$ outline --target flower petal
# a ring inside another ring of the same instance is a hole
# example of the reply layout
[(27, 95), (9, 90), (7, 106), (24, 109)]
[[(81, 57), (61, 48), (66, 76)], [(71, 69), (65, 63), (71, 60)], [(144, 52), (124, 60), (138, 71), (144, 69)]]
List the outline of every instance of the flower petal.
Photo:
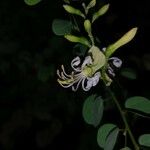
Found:
[(114, 77), (115, 75), (114, 71), (109, 65), (108, 69), (108, 73)]
[(85, 91), (89, 91), (90, 90), (92, 86), (92, 82), (89, 82), (88, 84), (88, 81), (86, 86), (85, 83), (86, 78), (85, 77), (82, 81), (82, 89)]
[(92, 86), (96, 86), (98, 84), (100, 77), (100, 72), (96, 72), (98, 73), (94, 73), (96, 74), (91, 78), (92, 82)]
[(112, 57), (108, 60), (112, 60), (113, 65), (117, 68), (121, 67), (122, 63), (121, 59), (120, 59), (116, 57)]
[(78, 56), (72, 60), (71, 65), (71, 66), (74, 70), (75, 71), (80, 72), (81, 71), (80, 67), (77, 66), (81, 63), (81, 62), (80, 58)]
[(83, 79), (81, 78), (76, 85), (76, 88), (74, 84), (72, 87), (72, 91), (74, 91), (74, 92), (78, 90), (76, 89), (78, 89), (80, 84)]
[(87, 56), (86, 58), (85, 56), (85, 59), (81, 67), (82, 69), (87, 65), (88, 65), (92, 64), (92, 60), (91, 56)]

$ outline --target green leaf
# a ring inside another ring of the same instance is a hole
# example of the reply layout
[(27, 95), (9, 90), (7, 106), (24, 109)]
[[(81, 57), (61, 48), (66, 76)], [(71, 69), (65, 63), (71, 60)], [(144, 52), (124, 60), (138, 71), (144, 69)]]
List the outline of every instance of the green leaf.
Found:
[(139, 144), (143, 146), (150, 147), (150, 134), (144, 134), (140, 136), (138, 140)]
[(132, 80), (134, 80), (138, 77), (137, 76), (136, 72), (132, 69), (128, 68), (124, 68), (123, 70), (122, 68), (121, 74), (122, 76)]
[(104, 5), (102, 8), (101, 8), (95, 13), (93, 15), (92, 19), (92, 23), (101, 16), (105, 14), (108, 10), (109, 8), (109, 4)]
[(72, 27), (72, 23), (70, 21), (59, 19), (55, 19), (52, 24), (52, 31), (57, 35), (62, 36), (60, 35), (70, 34), (73, 26)]
[(112, 124), (105, 124), (99, 128), (97, 135), (97, 139), (98, 145), (102, 148), (104, 148), (107, 140), (108, 135), (110, 135), (111, 131), (112, 131), (117, 128), (116, 125)]
[(136, 97), (131, 97), (126, 100), (125, 105), (126, 108), (137, 110), (142, 112), (150, 114), (150, 100), (147, 99), (147, 98), (139, 96), (134, 96)]
[(43, 0), (24, 0), (24, 1), (27, 5), (32, 6), (37, 4)]
[(101, 97), (97, 97), (96, 99), (96, 95), (91, 95), (93, 96), (88, 97), (85, 101), (84, 103), (82, 112), (84, 120), (85, 120), (85, 122), (96, 127), (97, 126), (98, 126), (102, 118), (103, 114), (104, 107), (103, 104), (103, 99), (102, 101)]
[(128, 147), (123, 147), (125, 148), (119, 149), (122, 150), (132, 150)]
[(112, 130), (109, 134), (107, 138), (105, 143), (104, 150), (113, 150), (114, 147), (119, 133), (119, 128), (116, 128)]

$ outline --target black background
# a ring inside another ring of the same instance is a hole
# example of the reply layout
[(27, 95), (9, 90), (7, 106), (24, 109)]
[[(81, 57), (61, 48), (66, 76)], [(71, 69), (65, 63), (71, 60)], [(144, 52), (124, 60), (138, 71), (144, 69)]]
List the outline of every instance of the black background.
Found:
[[(31, 7), (26, 5), (23, 0), (18, 1), (6, 0), (0, 0), (0, 150), (24, 150), (28, 149), (47, 150), (65, 149), (66, 150), (88, 150), (99, 149), (96, 142), (96, 135), (97, 129), (90, 126), (85, 123), (82, 117), (82, 106), (86, 97), (92, 94), (104, 95), (104, 91), (100, 84), (89, 92), (84, 92), (80, 89), (75, 93), (68, 89), (64, 89), (58, 85), (56, 71), (61, 64), (65, 64), (69, 68), (69, 63), (75, 56), (72, 50), (74, 44), (70, 43), (63, 38), (54, 35), (51, 29), (52, 21), (57, 18), (65, 19), (69, 19), (69, 17), (62, 7), (62, 0), (44, 0), (36, 6)], [(125, 98), (136, 95), (143, 96), (150, 98), (150, 51), (149, 47), (150, 23), (150, 16), (149, 1), (145, 0), (141, 1), (137, 0), (115, 1), (112, 0), (108, 1), (104, 1), (97, 2), (101, 5), (110, 2), (110, 9), (107, 14), (100, 19), (94, 24), (93, 31), (101, 40), (103, 47), (115, 41), (126, 32), (133, 27), (138, 27), (138, 33), (132, 42), (121, 48), (114, 54), (123, 60), (123, 68), (129, 67), (135, 70), (137, 74), (137, 80), (130, 80), (121, 76), (118, 71), (117, 80), (123, 88), (118, 88), (113, 83), (114, 90), (123, 105)], [(141, 134), (149, 132), (149, 123), (147, 118), (140, 118), (132, 115), (128, 118), (136, 138)], [(122, 124), (117, 111), (112, 108), (108, 108), (101, 123), (108, 122), (118, 123), (121, 127)], [(76, 1), (71, 4), (78, 7), (82, 1)]]

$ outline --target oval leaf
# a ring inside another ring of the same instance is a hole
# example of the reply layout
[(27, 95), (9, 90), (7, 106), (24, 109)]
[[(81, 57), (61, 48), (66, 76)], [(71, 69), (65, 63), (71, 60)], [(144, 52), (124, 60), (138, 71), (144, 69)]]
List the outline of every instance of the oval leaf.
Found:
[(24, 0), (24, 1), (27, 5), (32, 6), (37, 4), (43, 0)]
[(121, 75), (129, 79), (134, 80), (137, 78), (137, 75), (135, 71), (129, 68), (125, 68), (121, 71)]
[(104, 125), (100, 127), (98, 131), (97, 138), (98, 145), (102, 148), (104, 148), (106, 143), (107, 138), (111, 131), (116, 128), (116, 125), (112, 124), (104, 124)]
[(116, 128), (112, 130), (109, 134), (107, 138), (105, 143), (104, 150), (113, 150), (114, 147), (119, 133), (119, 128)]
[(150, 147), (150, 134), (144, 134), (140, 136), (138, 142), (139, 140), (139, 144), (147, 147)]
[(103, 99), (102, 101), (101, 97), (97, 97), (96, 99), (96, 95), (91, 95), (93, 96), (88, 97), (85, 101), (84, 103), (82, 112), (84, 120), (85, 120), (85, 122), (96, 127), (97, 126), (98, 126), (102, 118), (103, 114), (104, 107), (103, 104)]
[(146, 113), (150, 114), (150, 100), (147, 99), (147, 98), (139, 96), (137, 96), (129, 98), (126, 100), (125, 107), (128, 108), (140, 111)]
[(70, 21), (59, 19), (55, 19), (52, 24), (52, 31), (57, 35), (62, 36), (60, 35), (70, 34), (73, 26), (72, 27), (72, 23)]

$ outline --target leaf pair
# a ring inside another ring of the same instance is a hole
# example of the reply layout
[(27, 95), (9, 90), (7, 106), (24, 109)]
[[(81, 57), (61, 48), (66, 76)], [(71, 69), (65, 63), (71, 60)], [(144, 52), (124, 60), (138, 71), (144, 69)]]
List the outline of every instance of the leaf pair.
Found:
[(113, 150), (114, 147), (119, 133), (119, 129), (116, 125), (112, 124), (105, 124), (99, 128), (97, 136), (97, 141), (99, 146), (105, 150)]

